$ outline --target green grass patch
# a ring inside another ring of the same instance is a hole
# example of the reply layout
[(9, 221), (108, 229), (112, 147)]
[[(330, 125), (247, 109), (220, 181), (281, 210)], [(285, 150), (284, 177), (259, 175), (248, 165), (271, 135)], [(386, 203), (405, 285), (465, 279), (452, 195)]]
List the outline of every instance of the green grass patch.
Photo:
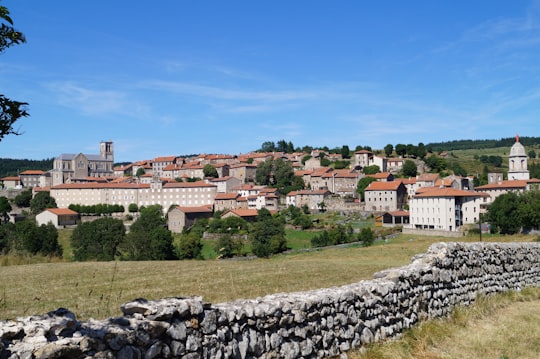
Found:
[(287, 246), (292, 250), (297, 250), (302, 249), (311, 248), (311, 239), (320, 232), (319, 231), (309, 230), (300, 230), (296, 229), (286, 228), (285, 233), (286, 231)]

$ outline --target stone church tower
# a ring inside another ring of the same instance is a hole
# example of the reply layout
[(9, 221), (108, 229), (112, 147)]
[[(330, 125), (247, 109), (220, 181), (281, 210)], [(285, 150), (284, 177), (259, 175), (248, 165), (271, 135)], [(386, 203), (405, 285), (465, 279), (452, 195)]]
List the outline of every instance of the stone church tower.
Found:
[(529, 174), (527, 167), (528, 156), (527, 155), (524, 147), (519, 141), (519, 137), (520, 136), (516, 135), (516, 142), (511, 148), (509, 157), (509, 161), (508, 180), (526, 180), (530, 179)]

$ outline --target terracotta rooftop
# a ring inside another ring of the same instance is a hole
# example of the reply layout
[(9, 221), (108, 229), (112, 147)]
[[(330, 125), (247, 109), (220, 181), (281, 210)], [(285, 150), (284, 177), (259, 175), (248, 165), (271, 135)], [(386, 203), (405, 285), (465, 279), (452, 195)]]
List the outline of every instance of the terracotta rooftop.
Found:
[(78, 213), (77, 212), (67, 208), (47, 208), (49, 209), (45, 209), (45, 210), (57, 215), (78, 215)]
[(484, 197), (489, 196), (488, 194), (481, 192), (460, 190), (453, 188), (426, 187), (421, 193), (416, 192), (418, 193), (413, 197), (418, 198), (441, 197)]
[[(504, 180), (504, 181), (488, 184), (476, 187), (475, 189), (478, 190), (493, 190), (497, 189), (516, 188), (525, 188), (529, 182), (528, 180)], [(535, 181), (531, 182), (535, 184)]]
[(371, 182), (369, 186), (364, 190), (367, 191), (382, 191), (386, 190), (389, 191), (393, 191), (397, 190), (400, 185), (402, 185), (402, 181), (396, 181), (384, 182), (374, 181), (376, 182)]

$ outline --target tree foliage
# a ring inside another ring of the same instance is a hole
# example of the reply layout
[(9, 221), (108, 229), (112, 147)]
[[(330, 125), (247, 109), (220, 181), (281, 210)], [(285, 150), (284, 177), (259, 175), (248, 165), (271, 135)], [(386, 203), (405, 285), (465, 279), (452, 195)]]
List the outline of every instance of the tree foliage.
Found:
[(279, 217), (273, 217), (267, 209), (263, 208), (258, 211), (257, 222), (253, 224), (252, 230), (250, 234), (250, 238), (253, 254), (259, 257), (266, 258), (274, 254), (281, 253), (287, 249), (287, 244), (285, 236), (285, 229), (284, 224)]
[(244, 244), (241, 238), (235, 237), (227, 234), (220, 237), (216, 243), (214, 249), (218, 255), (218, 258), (230, 258), (241, 255), (244, 247)]
[(108, 217), (103, 217), (90, 222), (79, 223), (73, 232), (71, 238), (71, 243), (73, 250), (75, 260), (80, 261), (92, 260), (107, 261), (113, 260), (120, 254), (118, 249), (125, 239), (125, 227), (121, 220)]
[(53, 256), (62, 257), (62, 250), (58, 240), (58, 233), (56, 227), (50, 223), (38, 226), (34, 220), (26, 219), (15, 224), (11, 223), (7, 223), (0, 225), (0, 253), (7, 253), (9, 252), (18, 254), (33, 255)]
[[(21, 133), (13, 127), (16, 121), (29, 115), (26, 109), (27, 103), (9, 99), (9, 98), (2, 94), (0, 94), (0, 141), (7, 135), (11, 134), (18, 135)], [(0, 54), (4, 52), (8, 47), (26, 42), (25, 36), (14, 28), (12, 19), (8, 10), (5, 6), (0, 6)]]
[(171, 232), (165, 228), (165, 219), (160, 205), (153, 205), (146, 207), (140, 207), (140, 216), (132, 225), (129, 232), (126, 236), (125, 241), (121, 244), (120, 249), (123, 259), (132, 260), (164, 260), (177, 258), (173, 246), (173, 237)]
[(11, 176), (17, 176), (22, 169), (27, 170), (41, 170), (46, 171), (52, 169), (53, 167), (54, 158), (39, 160), (20, 159), (0, 158), (0, 177)]
[(3, 222), (8, 222), (9, 220), (9, 214), (12, 210), (12, 207), (7, 197), (3, 196), (1, 197), (0, 198), (0, 224)]
[(376, 181), (376, 179), (372, 177), (367, 177), (367, 176), (360, 179), (357, 184), (356, 192), (359, 194), (362, 201), (365, 199), (365, 190), (369, 185), (371, 183), (375, 181)]
[(417, 168), (416, 163), (412, 160), (405, 160), (403, 164), (402, 171), (403, 176), (406, 177), (416, 177), (417, 173)]
[(374, 243), (375, 237), (375, 236), (371, 228), (367, 227), (363, 227), (365, 228), (362, 228), (358, 236), (358, 240), (361, 242), (364, 247), (370, 246)]
[(203, 167), (203, 171), (204, 177), (218, 178), (219, 176), (217, 169), (213, 165), (209, 164), (207, 164)]
[(54, 198), (50, 196), (50, 192), (46, 191), (39, 191), (30, 202), (30, 208), (33, 214), (37, 214), (44, 210), (48, 208), (57, 208), (56, 202)]
[(30, 207), (30, 202), (32, 198), (32, 189), (28, 189), (24, 190), (15, 197), (13, 201), (15, 205), (16, 205), (21, 208), (26, 207)]
[(392, 144), (387, 144), (384, 148), (385, 155), (388, 157), (389, 157), (393, 154), (394, 148)]
[(303, 182), (301, 178), (294, 176), (294, 170), (291, 163), (280, 158), (274, 159), (270, 159), (259, 164), (256, 171), (256, 182), (261, 185), (264, 185), (279, 189), (281, 193), (285, 194), (292, 190), (300, 189), (303, 188)]
[(377, 165), (369, 165), (371, 166), (367, 166), (362, 169), (362, 172), (367, 175), (376, 174), (380, 172), (380, 167)]
[(489, 207), (488, 211), (487, 218), (491, 225), (493, 230), (502, 234), (513, 234), (518, 233), (523, 229), (540, 228), (540, 192), (536, 190), (518, 194), (511, 192), (498, 196)]
[(195, 232), (191, 232), (189, 233), (183, 233), (180, 238), (175, 244), (175, 253), (179, 259), (202, 259), (202, 247), (201, 237)]

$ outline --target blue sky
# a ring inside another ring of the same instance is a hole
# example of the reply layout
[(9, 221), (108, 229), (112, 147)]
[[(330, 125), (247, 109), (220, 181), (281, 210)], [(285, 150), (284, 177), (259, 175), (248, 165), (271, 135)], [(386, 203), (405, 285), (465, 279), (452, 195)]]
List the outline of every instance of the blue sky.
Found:
[(28, 102), (31, 116), (16, 123), (23, 135), (5, 137), (0, 143), (0, 157), (39, 159), (54, 157), (62, 153), (98, 153), (100, 140), (114, 140), (116, 161), (134, 161), (162, 156), (198, 153), (242, 153), (258, 149), (263, 142), (285, 139), (297, 146), (317, 146), (368, 145), (376, 149), (389, 144), (413, 144), (466, 139), (489, 139), (515, 136), (540, 136), (540, 2), (519, 0), (367, 1), (355, 0), (311, 1), (136, 1), (53, 1), (1, 0), (0, 4), (8, 7), (17, 29), (25, 33), (28, 43), (10, 48), (0, 56), (0, 92), (13, 99)]

